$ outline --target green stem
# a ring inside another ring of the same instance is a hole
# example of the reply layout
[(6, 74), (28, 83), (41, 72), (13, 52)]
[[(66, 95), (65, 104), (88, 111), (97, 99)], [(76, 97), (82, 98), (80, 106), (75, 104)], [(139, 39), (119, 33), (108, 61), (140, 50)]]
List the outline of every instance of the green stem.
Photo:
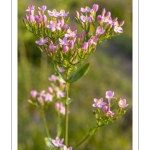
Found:
[(41, 110), (42, 114), (43, 122), (44, 124), (47, 136), (47, 137), (51, 137), (50, 136), (48, 129), (47, 122), (46, 121), (44, 109)]
[(69, 97), (68, 94), (69, 96), (69, 83), (66, 83), (66, 97), (65, 110), (65, 144), (68, 148), (68, 124), (69, 116), (68, 112), (69, 108), (69, 105), (67, 105), (67, 101)]
[(91, 135), (88, 133), (81, 141), (77, 146), (75, 149), (75, 150), (83, 143), (88, 139)]

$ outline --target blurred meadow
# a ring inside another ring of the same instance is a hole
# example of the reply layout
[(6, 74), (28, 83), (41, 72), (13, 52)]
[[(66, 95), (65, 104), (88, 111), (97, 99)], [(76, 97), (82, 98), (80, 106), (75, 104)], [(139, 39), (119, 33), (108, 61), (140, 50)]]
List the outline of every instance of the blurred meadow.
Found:
[[(132, 150), (132, 1), (130, 0), (123, 1), (117, 0), (68, 0), (18, 0), (18, 150), (48, 150), (44, 142), (44, 137), (46, 136), (40, 112), (36, 107), (30, 105), (27, 100), (30, 98), (30, 91), (34, 89), (40, 91), (47, 88), (50, 84), (48, 77), (54, 73), (50, 58), (47, 57), (45, 53), (40, 52), (35, 43), (36, 37), (25, 28), (22, 19), (26, 13), (25, 11), (29, 5), (35, 5), (36, 8), (46, 5), (49, 10), (55, 9), (59, 10), (62, 9), (69, 11), (69, 15), (71, 19), (70, 23), (75, 24), (75, 11), (86, 6), (92, 7), (93, 4), (99, 4), (99, 14), (101, 14), (102, 9), (106, 7), (106, 11), (110, 11), (113, 18), (118, 17), (119, 21), (125, 20), (125, 23), (123, 27), (124, 33), (100, 44), (97, 48), (96, 52), (89, 56), (86, 61), (92, 63), (89, 72), (79, 80), (70, 86), (70, 97), (74, 100), (70, 106), (69, 125), (69, 146), (74, 145), (80, 141), (91, 127), (93, 127), (95, 119), (92, 113), (93, 98), (98, 98), (105, 97), (105, 93), (108, 89), (114, 91), (116, 96), (126, 98), (129, 105), (127, 112), (124, 116), (106, 126), (102, 127), (98, 132), (79, 148), (79, 150), (97, 150), (101, 149), (106, 150)], [(55, 139), (55, 128), (56, 116), (53, 114), (54, 110), (51, 106), (47, 116), (50, 130)]]

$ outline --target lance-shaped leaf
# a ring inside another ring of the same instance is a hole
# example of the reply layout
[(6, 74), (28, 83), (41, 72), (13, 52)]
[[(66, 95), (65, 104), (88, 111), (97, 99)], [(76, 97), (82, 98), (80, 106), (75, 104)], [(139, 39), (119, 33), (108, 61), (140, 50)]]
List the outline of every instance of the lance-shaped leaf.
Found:
[(90, 65), (90, 63), (88, 63), (84, 65), (77, 70), (72, 74), (70, 76), (68, 80), (69, 83), (72, 83), (76, 81), (86, 74), (88, 72)]
[(66, 102), (66, 105), (69, 105), (73, 100), (69, 98)]
[(56, 147), (55, 147), (51, 141), (51, 138), (46, 138), (48, 137), (44, 138), (46, 146), (52, 150), (56, 150), (58, 148)]

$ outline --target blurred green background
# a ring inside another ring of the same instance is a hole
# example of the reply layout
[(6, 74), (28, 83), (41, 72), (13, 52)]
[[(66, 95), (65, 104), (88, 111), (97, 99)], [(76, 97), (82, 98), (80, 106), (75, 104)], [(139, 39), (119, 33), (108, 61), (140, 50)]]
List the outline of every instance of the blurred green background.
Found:
[[(78, 81), (71, 85), (70, 90), (70, 97), (74, 100), (70, 106), (69, 131), (69, 146), (73, 145), (80, 141), (87, 132), (94, 124), (95, 119), (92, 113), (91, 105), (93, 104), (93, 98), (98, 98), (105, 97), (105, 91), (110, 90), (114, 91), (116, 96), (120, 96), (127, 99), (129, 106), (127, 113), (116, 121), (102, 128), (84, 144), (78, 150), (97, 150), (101, 149), (106, 150), (132, 150), (132, 1), (130, 0), (123, 1), (119, 0), (45, 0), (18, 0), (18, 150), (47, 150), (44, 142), (45, 132), (42, 120), (41, 115), (38, 109), (30, 105), (27, 101), (30, 96), (30, 91), (34, 89), (39, 91), (47, 88), (49, 85), (48, 77), (55, 72), (53, 68), (52, 69), (51, 60), (45, 54), (40, 52), (35, 43), (36, 37), (26, 29), (21, 19), (26, 15), (25, 11), (29, 5), (35, 5), (36, 9), (45, 4), (49, 10), (55, 9), (59, 10), (64, 9), (69, 12), (71, 19), (71, 24), (75, 23), (74, 15), (76, 10), (80, 10), (81, 7), (89, 6), (90, 8), (94, 4), (99, 4), (99, 14), (101, 14), (102, 7), (107, 9), (105, 10), (111, 12), (113, 18), (118, 17), (119, 21), (125, 20), (125, 24), (123, 27), (124, 33), (105, 42), (98, 46), (96, 52), (91, 55), (86, 61), (91, 63), (91, 67), (88, 73)], [(54, 132), (55, 128), (55, 114), (54, 116), (52, 107), (48, 112), (48, 118), (51, 132)]]

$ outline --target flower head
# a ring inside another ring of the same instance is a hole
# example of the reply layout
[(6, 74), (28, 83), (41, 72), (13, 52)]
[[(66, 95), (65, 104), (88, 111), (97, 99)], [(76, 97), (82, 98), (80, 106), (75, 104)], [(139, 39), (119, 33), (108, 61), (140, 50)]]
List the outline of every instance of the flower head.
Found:
[(89, 12), (90, 12), (91, 9), (88, 7), (83, 8), (81, 7), (80, 11), (82, 12), (86, 12), (84, 13)]
[(110, 91), (106, 91), (106, 97), (107, 99), (111, 99), (114, 98), (114, 92)]
[(98, 99), (94, 98), (94, 104), (91, 106), (96, 107), (102, 108), (102, 105), (103, 107), (106, 103), (107, 102), (103, 102), (103, 98)]
[(48, 93), (46, 94), (45, 95), (45, 101), (52, 101), (53, 97), (54, 96)]
[(48, 37), (45, 38), (45, 40), (42, 36), (38, 41), (34, 41), (39, 45), (42, 45), (48, 42)]
[(38, 93), (37, 92), (36, 90), (32, 90), (30, 93), (31, 97), (34, 98), (36, 97)]
[(92, 8), (95, 12), (97, 12), (99, 8), (99, 5), (95, 4), (94, 4)]
[(61, 147), (65, 145), (63, 144), (62, 144), (64, 140), (64, 139), (59, 140), (61, 139), (58, 137), (57, 136), (55, 140), (52, 139), (52, 143), (57, 147)]
[(47, 11), (50, 16), (55, 17), (59, 17), (59, 11), (58, 13), (55, 9), (52, 11), (49, 10)]
[(46, 11), (47, 8), (44, 4), (41, 8), (39, 7), (38, 6), (38, 10), (45, 11)]
[(126, 99), (119, 99), (118, 105), (120, 106), (118, 107), (124, 108), (128, 106), (128, 104), (126, 104)]
[(63, 11), (65, 10), (60, 10), (59, 16), (61, 17), (65, 17), (70, 13), (68, 12)]

